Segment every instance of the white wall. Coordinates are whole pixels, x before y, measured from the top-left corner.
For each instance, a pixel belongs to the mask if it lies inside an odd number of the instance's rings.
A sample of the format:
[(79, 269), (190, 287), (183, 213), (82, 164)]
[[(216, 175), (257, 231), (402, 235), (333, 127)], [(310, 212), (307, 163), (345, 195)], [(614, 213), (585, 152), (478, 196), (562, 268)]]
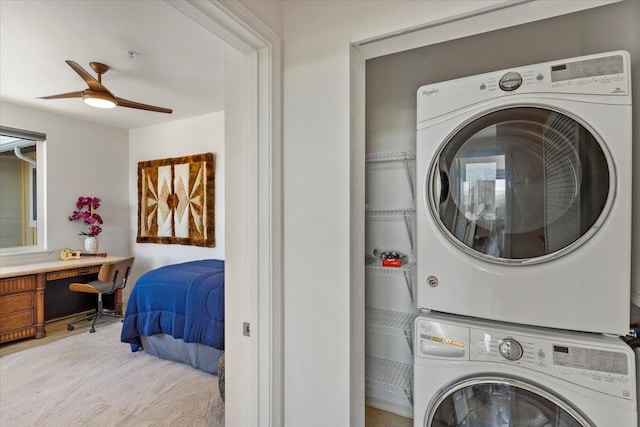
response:
[[(134, 282), (141, 273), (164, 264), (204, 258), (224, 259), (225, 174), (224, 165), (224, 113), (220, 112), (129, 131), (9, 103), (1, 102), (0, 123), (4, 126), (46, 133), (47, 225), (47, 248), (52, 251), (51, 257), (56, 258), (61, 248), (82, 249), (83, 239), (78, 233), (86, 230), (84, 224), (69, 221), (68, 217), (75, 208), (75, 202), (79, 196), (96, 196), (103, 200), (98, 212), (104, 220), (103, 231), (99, 236), (99, 251), (118, 256), (137, 256), (133, 276)], [(141, 161), (195, 154), (213, 151), (216, 171), (216, 195), (215, 199), (216, 248), (176, 245), (137, 244), (137, 163)]]
[(51, 257), (58, 257), (59, 250), (63, 248), (83, 249), (83, 237), (77, 235), (81, 231), (86, 231), (86, 226), (79, 222), (69, 222), (68, 217), (74, 209), (78, 196), (93, 196), (102, 198), (102, 204), (98, 212), (104, 220), (103, 231), (99, 236), (99, 251), (118, 256), (128, 256), (130, 248), (128, 197), (129, 180), (128, 161), (128, 131), (5, 102), (0, 102), (0, 123), (4, 126), (45, 133), (47, 137), (46, 145), (47, 225), (47, 248), (53, 251)]
[[(225, 259), (225, 235), (224, 229), (225, 217), (225, 187), (224, 112), (219, 112), (132, 130), (129, 132), (128, 193), (128, 225), (132, 239), (132, 255), (136, 257), (132, 279), (134, 283), (141, 274), (154, 268), (169, 264), (207, 258)], [(212, 248), (185, 245), (142, 243), (135, 243), (138, 229), (137, 219), (138, 191), (137, 162), (198, 154), (208, 152), (214, 152), (215, 184), (215, 236), (216, 246)]]
[(259, 19), (273, 31), (274, 31), (281, 36), (283, 28), (283, 3), (289, 0), (240, 0), (252, 13), (259, 17)]

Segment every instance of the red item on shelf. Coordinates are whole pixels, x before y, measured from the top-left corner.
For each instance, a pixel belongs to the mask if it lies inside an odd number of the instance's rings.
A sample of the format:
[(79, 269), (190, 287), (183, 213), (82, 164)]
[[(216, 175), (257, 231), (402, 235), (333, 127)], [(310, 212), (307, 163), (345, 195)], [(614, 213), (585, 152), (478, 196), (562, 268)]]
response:
[(384, 267), (400, 267), (402, 264), (402, 258), (384, 258), (381, 260), (383, 268)]

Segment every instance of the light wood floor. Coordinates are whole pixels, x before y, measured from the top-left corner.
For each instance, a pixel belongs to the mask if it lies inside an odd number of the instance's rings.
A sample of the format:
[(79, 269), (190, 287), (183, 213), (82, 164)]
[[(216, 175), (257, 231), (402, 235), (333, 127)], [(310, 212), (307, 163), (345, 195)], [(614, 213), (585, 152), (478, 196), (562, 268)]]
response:
[(401, 416), (375, 408), (369, 406), (365, 406), (365, 427), (413, 427), (413, 419)]
[[(41, 339), (28, 338), (11, 342), (0, 344), (0, 357), (43, 345), (77, 334), (84, 333), (89, 333), (91, 322), (82, 322), (78, 323), (73, 331), (67, 331), (67, 323), (73, 319), (63, 319), (46, 324), (46, 337)], [(365, 410), (365, 427), (412, 427), (412, 419), (401, 416), (372, 407), (366, 405)], [(118, 319), (106, 318), (96, 325), (96, 329), (106, 326), (107, 324), (120, 321)]]
[[(74, 320), (77, 317), (72, 317), (66, 319), (50, 322), (45, 325), (46, 335), (43, 339), (27, 338), (6, 343), (0, 344), (0, 357), (4, 356), (24, 350), (47, 344), (76, 334), (85, 333), (89, 333), (91, 322), (80, 322), (76, 324), (74, 331), (67, 331), (67, 323)], [(96, 330), (111, 323), (121, 321), (115, 318), (103, 317), (96, 326)]]

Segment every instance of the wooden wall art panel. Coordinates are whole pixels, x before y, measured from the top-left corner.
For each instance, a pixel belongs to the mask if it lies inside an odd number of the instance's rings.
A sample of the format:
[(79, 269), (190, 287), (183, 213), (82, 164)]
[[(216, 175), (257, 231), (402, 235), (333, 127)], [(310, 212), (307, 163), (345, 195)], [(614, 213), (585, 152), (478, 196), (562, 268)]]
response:
[(175, 244), (215, 247), (215, 209), (214, 205), (215, 195), (214, 153), (204, 153), (190, 156), (138, 162), (138, 230), (136, 242), (143, 243)]

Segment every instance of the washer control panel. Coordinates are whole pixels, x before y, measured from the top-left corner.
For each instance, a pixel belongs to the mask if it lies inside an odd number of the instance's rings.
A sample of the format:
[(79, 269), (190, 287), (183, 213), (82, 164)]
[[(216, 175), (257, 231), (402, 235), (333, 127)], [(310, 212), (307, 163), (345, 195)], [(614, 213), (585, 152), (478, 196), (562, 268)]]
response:
[(636, 395), (635, 366), (635, 352), (619, 338), (604, 337), (597, 335), (550, 331), (538, 329), (506, 326), (494, 329), (493, 324), (476, 322), (471, 326), (460, 321), (438, 321), (423, 317), (417, 317), (415, 325), (415, 353), (416, 363), (421, 359), (441, 360), (441, 363), (467, 363), (479, 372), (500, 369), (513, 369), (514, 375), (519, 370), (525, 370), (575, 384), (602, 393), (629, 400), (634, 400)]
[(632, 377), (635, 373), (632, 352), (607, 347), (573, 343), (557, 340), (489, 330), (470, 329), (470, 341), (469, 356), (472, 361), (498, 362), (502, 364), (510, 364), (545, 373), (588, 388), (619, 397), (632, 398), (631, 386), (635, 387)]
[(506, 338), (498, 345), (498, 349), (500, 353), (505, 359), (513, 361), (519, 360), (523, 354), (523, 350), (521, 345), (514, 339), (510, 338)]

